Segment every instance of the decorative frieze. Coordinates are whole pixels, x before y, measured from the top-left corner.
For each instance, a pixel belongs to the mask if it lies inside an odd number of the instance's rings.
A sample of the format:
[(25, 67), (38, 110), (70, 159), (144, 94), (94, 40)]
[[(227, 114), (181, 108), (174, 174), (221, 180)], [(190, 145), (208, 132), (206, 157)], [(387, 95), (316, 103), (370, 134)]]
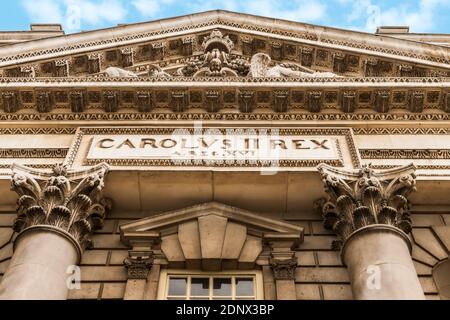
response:
[(323, 104), (323, 95), (321, 91), (312, 91), (307, 93), (307, 110), (313, 113), (318, 113), (321, 111)]
[(111, 201), (103, 198), (101, 194), (104, 184), (104, 178), (109, 169), (108, 165), (102, 164), (89, 170), (81, 172), (69, 172), (64, 165), (57, 165), (53, 168), (51, 173), (37, 171), (27, 167), (16, 165), (12, 167), (11, 189), (17, 193), (19, 197), (18, 201), (17, 218), (14, 224), (14, 231), (19, 232), (31, 227), (47, 226), (64, 231), (71, 235), (81, 249), (90, 244), (89, 235), (91, 231), (101, 227), (106, 213), (111, 207)]
[(216, 91), (212, 90), (214, 91), (209, 91), (205, 92), (205, 107), (207, 111), (212, 113), (220, 111), (221, 108), (222, 110), (222, 105), (219, 91)]
[(301, 53), (301, 63), (303, 66), (310, 67), (314, 64), (313, 63), (314, 49), (310, 48), (302, 48)]
[(191, 56), (193, 53), (194, 49), (194, 45), (196, 38), (195, 36), (188, 36), (183, 38), (182, 39), (182, 47), (181, 54), (184, 56)]
[(42, 113), (46, 113), (50, 112), (53, 108), (54, 101), (51, 93), (49, 92), (37, 92), (36, 95), (36, 105), (38, 112)]
[(187, 110), (188, 109), (189, 101), (189, 97), (187, 91), (172, 91), (171, 93), (170, 102), (170, 106), (173, 112), (183, 112)]
[(355, 111), (357, 105), (356, 96), (356, 92), (352, 91), (344, 91), (342, 95), (341, 106), (341, 110), (346, 113), (351, 113)]
[(146, 91), (138, 91), (136, 94), (136, 100), (135, 102), (139, 112), (150, 112), (153, 108), (152, 96), (150, 92)]
[(289, 103), (290, 105), (289, 98), (289, 91), (287, 90), (278, 90), (273, 92), (273, 110), (276, 112), (287, 112), (289, 109)]
[(120, 50), (121, 58), (121, 63), (123, 68), (126, 68), (132, 66), (134, 63), (134, 49), (132, 48), (125, 48)]
[(424, 111), (425, 96), (424, 92), (416, 91), (414, 92), (412, 92), (410, 98), (410, 111), (416, 113), (420, 113)]
[(340, 73), (345, 73), (347, 68), (346, 63), (346, 55), (343, 53), (334, 53), (333, 56), (333, 72)]
[(152, 251), (130, 251), (128, 257), (124, 261), (124, 265), (127, 269), (128, 279), (142, 280), (146, 280), (149, 272), (153, 264), (153, 260), (154, 260)]
[(443, 110), (448, 113), (450, 113), (450, 93), (445, 93), (443, 100)]
[(390, 92), (388, 91), (377, 91), (375, 95), (375, 110), (380, 113), (386, 113), (390, 111)]
[(68, 150), (67, 148), (47, 148), (43, 149), (39, 148), (26, 148), (28, 149), (20, 148), (0, 148), (0, 158), (17, 159), (22, 159), (45, 158), (55, 158), (62, 159), (66, 157)]
[(325, 189), (330, 199), (322, 207), (325, 228), (332, 230), (338, 235), (339, 241), (334, 243), (335, 248), (339, 247), (356, 231), (368, 226), (380, 224), (396, 227), (406, 233), (411, 232), (411, 221), (408, 210), (408, 195), (416, 189), (415, 173), (416, 168), (412, 165), (406, 166), (384, 171), (376, 171), (369, 166), (364, 166), (360, 169), (355, 171), (348, 171), (331, 167), (327, 165), (319, 165), (318, 170), (321, 174)]
[(3, 110), (7, 113), (12, 113), (18, 111), (19, 107), (19, 104), (17, 94), (14, 92), (4, 92), (1, 94), (2, 98)]
[(77, 113), (86, 111), (87, 103), (86, 93), (82, 91), (74, 91), (70, 93), (69, 97), (69, 101), (70, 107), (72, 112)]
[(276, 280), (290, 280), (295, 281), (295, 272), (298, 265), (298, 261), (296, 257), (292, 257), (294, 258), (281, 260), (282, 259), (271, 259), (270, 265), (271, 265), (273, 272), (275, 281)]
[(96, 53), (92, 53), (87, 55), (87, 69), (89, 74), (95, 74), (100, 72), (101, 70), (101, 63), (100, 54)]
[(365, 76), (368, 77), (375, 77), (379, 75), (379, 71), (378, 64), (379, 63), (378, 59), (370, 58), (365, 61)]
[(107, 91), (103, 93), (102, 100), (103, 107), (106, 113), (107, 112), (116, 112), (118, 111), (119, 103), (119, 97), (117, 92), (113, 91)]
[(360, 149), (359, 151), (362, 159), (401, 159), (434, 160), (450, 160), (450, 150), (448, 149), (433, 150), (427, 149)]
[(54, 69), (54, 73), (55, 77), (65, 77), (69, 76), (69, 61), (66, 59), (60, 59), (55, 61)]
[(249, 113), (253, 111), (256, 107), (256, 97), (254, 92), (250, 91), (239, 91), (238, 96), (239, 110), (244, 113)]

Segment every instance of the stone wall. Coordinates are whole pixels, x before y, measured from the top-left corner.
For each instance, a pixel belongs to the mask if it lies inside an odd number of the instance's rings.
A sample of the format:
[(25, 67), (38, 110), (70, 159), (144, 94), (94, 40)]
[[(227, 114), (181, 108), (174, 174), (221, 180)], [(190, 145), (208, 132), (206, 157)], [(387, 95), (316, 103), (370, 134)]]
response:
[[(296, 272), (296, 295), (299, 300), (326, 300), (353, 299), (347, 270), (340, 261), (339, 252), (331, 250), (331, 242), (337, 238), (329, 231), (324, 229), (320, 218), (312, 217), (308, 220), (293, 221), (305, 228), (305, 240), (297, 254), (299, 266)], [(127, 272), (122, 262), (128, 254), (128, 249), (120, 241), (119, 229), (120, 225), (134, 220), (143, 216), (121, 218), (126, 214), (121, 214), (120, 217), (114, 216), (105, 220), (104, 227), (93, 236), (94, 247), (83, 254), (81, 265), (82, 281), (81, 290), (71, 290), (68, 299), (123, 299), (127, 277)], [(412, 238), (414, 239), (413, 258), (419, 278), (426, 295), (427, 299), (439, 299), (439, 295), (432, 276), (432, 268), (440, 261), (448, 258), (450, 250), (450, 213), (434, 213), (421, 211), (412, 213), (413, 227)], [(0, 213), (0, 278), (4, 273), (12, 254), (12, 241), (14, 237), (11, 226), (16, 215), (9, 212)]]

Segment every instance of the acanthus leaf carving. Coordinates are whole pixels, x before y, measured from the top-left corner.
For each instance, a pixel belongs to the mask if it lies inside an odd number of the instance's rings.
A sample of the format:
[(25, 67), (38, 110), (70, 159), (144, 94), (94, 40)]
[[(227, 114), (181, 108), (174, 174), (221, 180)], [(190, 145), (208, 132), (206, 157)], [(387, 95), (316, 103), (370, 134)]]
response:
[(317, 206), (321, 208), (324, 221), (325, 228), (332, 230), (339, 236), (335, 246), (339, 246), (347, 240), (353, 232), (370, 225), (383, 224), (396, 227), (406, 233), (411, 232), (411, 221), (408, 209), (408, 196), (416, 190), (415, 167), (411, 165), (384, 171), (375, 171), (369, 164), (356, 171), (351, 172), (331, 167), (324, 164), (318, 167), (319, 172), (321, 173), (326, 192), (329, 197), (328, 201), (317, 202)]
[(14, 231), (20, 232), (30, 227), (42, 225), (49, 226), (65, 231), (75, 239), (81, 248), (88, 247), (90, 243), (89, 236), (92, 230), (100, 229), (103, 220), (112, 205), (111, 201), (102, 197), (101, 191), (104, 186), (104, 178), (110, 168), (106, 164), (101, 164), (89, 170), (81, 172), (69, 172), (64, 164), (54, 166), (51, 173), (44, 173), (22, 166), (14, 165), (11, 181), (11, 189), (19, 195), (17, 213), (17, 217), (14, 224)]
[(274, 279), (277, 280), (295, 280), (295, 272), (298, 265), (298, 261), (296, 257), (294, 257), (290, 259), (271, 259), (270, 265), (271, 265), (274, 275)]
[(152, 266), (153, 266), (154, 256), (152, 251), (130, 251), (128, 257), (123, 261), (124, 265), (127, 269), (128, 279), (143, 280), (147, 279), (148, 274)]

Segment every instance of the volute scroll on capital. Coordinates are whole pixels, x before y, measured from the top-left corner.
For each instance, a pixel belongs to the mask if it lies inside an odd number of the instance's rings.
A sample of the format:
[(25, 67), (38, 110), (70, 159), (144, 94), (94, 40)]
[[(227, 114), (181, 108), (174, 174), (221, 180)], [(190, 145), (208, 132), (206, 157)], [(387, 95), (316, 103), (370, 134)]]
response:
[(409, 203), (407, 197), (416, 190), (416, 179), (415, 172), (416, 168), (413, 164), (393, 169), (381, 171), (374, 171), (369, 163), (357, 171), (346, 171), (323, 164), (318, 167), (329, 199), (316, 202), (317, 207), (321, 209), (325, 228), (332, 230), (337, 234), (339, 240), (333, 243), (334, 249), (340, 249), (348, 238), (355, 232), (363, 228), (376, 225), (387, 225), (397, 228), (406, 234), (411, 232), (411, 220), (409, 212)]
[(14, 223), (14, 230), (19, 233), (31, 228), (42, 226), (46, 229), (56, 229), (72, 237), (82, 250), (91, 245), (89, 236), (92, 231), (101, 228), (105, 217), (112, 205), (111, 200), (103, 197), (101, 192), (104, 186), (104, 179), (109, 170), (109, 165), (102, 164), (83, 171), (68, 171), (65, 165), (55, 165), (51, 172), (40, 171), (20, 165), (14, 164), (12, 167), (11, 190), (15, 191), (18, 195), (17, 217)]

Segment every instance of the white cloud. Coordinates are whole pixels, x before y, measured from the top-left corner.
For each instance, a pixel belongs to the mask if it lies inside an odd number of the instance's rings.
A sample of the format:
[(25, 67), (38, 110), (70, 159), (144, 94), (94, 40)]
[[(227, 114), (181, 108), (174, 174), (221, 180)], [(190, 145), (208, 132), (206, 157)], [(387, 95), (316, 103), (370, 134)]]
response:
[(52, 0), (23, 0), (22, 5), (29, 16), (33, 23), (62, 23), (63, 19), (60, 3)]
[[(188, 9), (184, 11), (195, 12), (210, 10), (220, 8), (233, 11), (245, 12), (253, 14), (296, 21), (316, 21), (324, 17), (326, 12), (326, 6), (323, 0), (294, 0), (288, 1), (258, 0), (250, 0), (246, 1), (238, 0), (230, 0), (226, 1), (218, 0), (192, 0), (183, 2), (183, 7)], [(164, 14), (171, 5), (177, 5), (176, 0), (133, 0), (132, 3), (141, 15), (152, 18), (158, 17), (164, 9)]]
[(377, 5), (375, 1), (369, 0), (335, 0), (342, 5), (351, 5), (351, 10), (347, 17), (347, 25), (353, 25), (358, 21), (364, 21), (357, 28), (370, 32), (374, 32), (378, 26), (388, 25), (401, 26), (410, 26), (413, 31), (429, 32), (434, 28), (437, 18), (441, 14), (440, 10), (444, 6), (450, 6), (450, 1), (446, 0), (421, 0), (415, 3), (408, 1), (399, 1), (387, 8), (382, 7)]
[(128, 12), (122, 1), (116, 0), (22, 0), (21, 4), (29, 16), (33, 23), (61, 23), (67, 32), (75, 32), (81, 30), (83, 25), (90, 27), (100, 25), (104, 23), (116, 23), (124, 21)]

